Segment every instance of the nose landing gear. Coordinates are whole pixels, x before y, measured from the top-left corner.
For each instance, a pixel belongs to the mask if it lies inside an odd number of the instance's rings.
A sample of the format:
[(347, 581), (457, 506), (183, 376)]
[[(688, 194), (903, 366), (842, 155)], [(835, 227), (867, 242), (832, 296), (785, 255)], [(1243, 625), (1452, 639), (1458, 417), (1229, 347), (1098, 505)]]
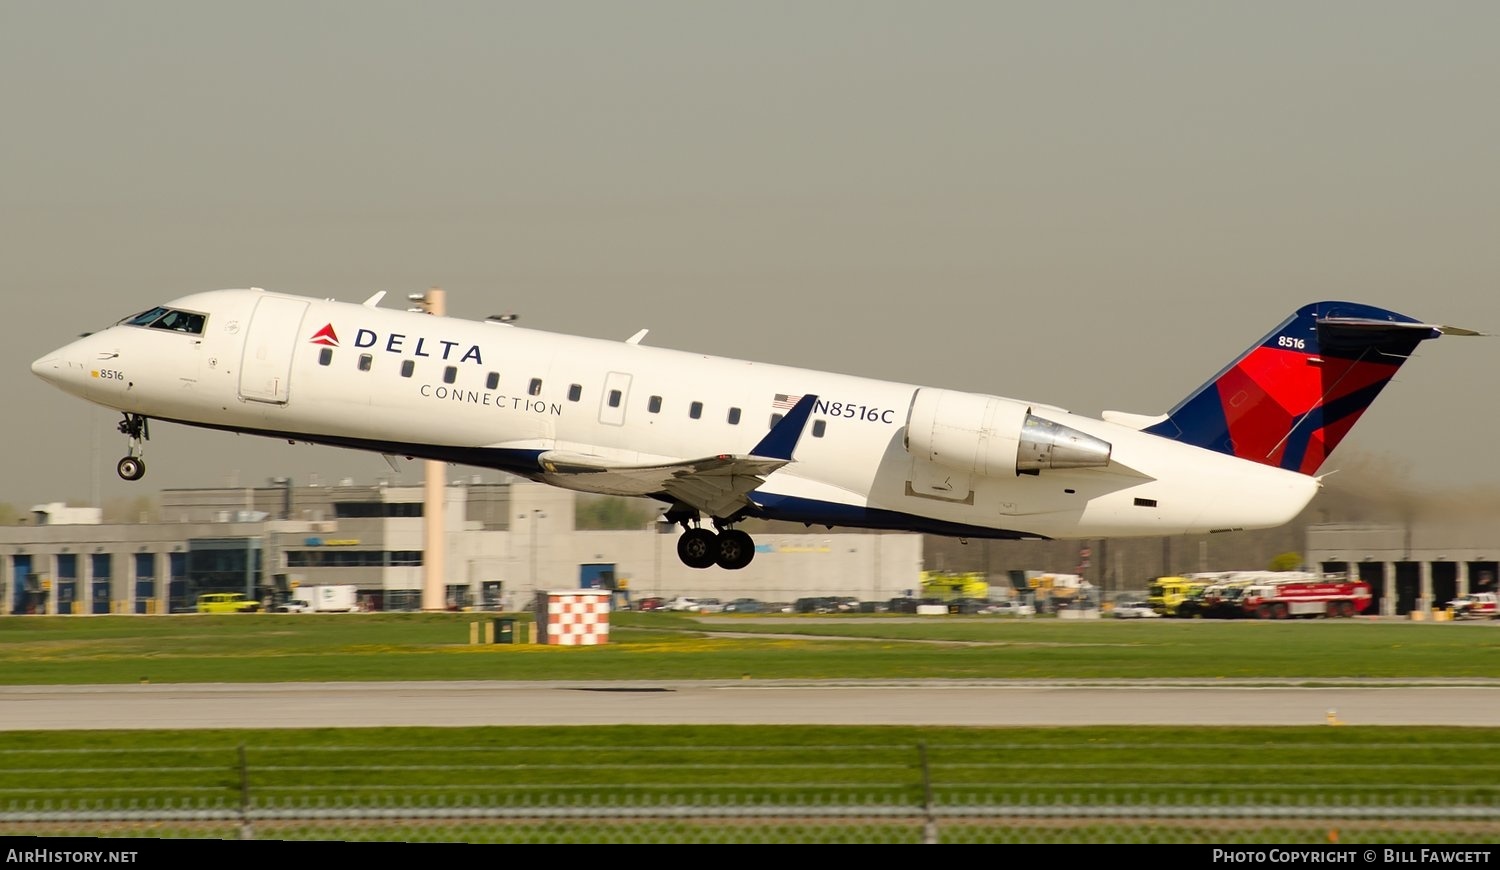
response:
[(122, 479), (132, 481), (140, 479), (145, 474), (145, 465), (142, 458), (144, 441), (149, 440), (148, 418), (143, 416), (126, 412), (122, 421), (117, 424), (117, 429), (128, 437), (128, 455), (120, 460), (117, 465), (117, 472)]

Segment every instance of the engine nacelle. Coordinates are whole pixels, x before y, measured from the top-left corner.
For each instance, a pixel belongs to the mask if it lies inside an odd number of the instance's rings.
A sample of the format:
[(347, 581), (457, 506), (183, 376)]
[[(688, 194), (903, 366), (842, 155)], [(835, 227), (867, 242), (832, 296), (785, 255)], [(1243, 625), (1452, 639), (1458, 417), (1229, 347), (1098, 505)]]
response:
[(904, 446), (911, 455), (954, 469), (984, 475), (1035, 473), (1045, 469), (1100, 467), (1108, 465), (1112, 448), (1108, 442), (1033, 414), (1029, 405), (991, 396), (923, 387), (914, 394), (907, 420)]

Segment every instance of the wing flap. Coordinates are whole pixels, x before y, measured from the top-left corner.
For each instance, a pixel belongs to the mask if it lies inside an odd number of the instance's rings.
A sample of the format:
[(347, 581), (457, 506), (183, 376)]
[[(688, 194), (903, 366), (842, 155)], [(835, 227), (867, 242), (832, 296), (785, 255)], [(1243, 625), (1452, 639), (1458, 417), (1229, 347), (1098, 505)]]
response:
[(586, 478), (572, 481), (589, 491), (628, 496), (649, 496), (662, 493), (712, 516), (727, 516), (751, 504), (748, 495), (765, 482), (766, 476), (787, 464), (791, 460), (747, 455), (722, 455), (662, 464), (635, 465), (615, 462), (600, 456), (549, 450), (537, 458), (547, 476)]
[(753, 504), (749, 495), (764, 483), (767, 476), (792, 461), (792, 455), (818, 396), (809, 394), (800, 397), (787, 415), (777, 422), (749, 454), (725, 454), (656, 464), (633, 464), (598, 455), (563, 451), (545, 451), (537, 457), (548, 482), (586, 491), (625, 496), (651, 496), (666, 494), (676, 501), (717, 518), (728, 517)]

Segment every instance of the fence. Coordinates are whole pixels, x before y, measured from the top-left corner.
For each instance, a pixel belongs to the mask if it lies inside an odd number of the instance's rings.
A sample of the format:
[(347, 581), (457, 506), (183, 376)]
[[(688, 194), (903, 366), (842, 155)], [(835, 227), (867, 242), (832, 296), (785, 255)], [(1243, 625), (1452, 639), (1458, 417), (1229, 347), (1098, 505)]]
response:
[(622, 742), (584, 745), (552, 730), (510, 733), (492, 745), (146, 746), (130, 736), (114, 747), (68, 748), (60, 745), (0, 748), (0, 836), (498, 843), (896, 843), (1471, 844), (1500, 843), (1500, 768), (1475, 760), (1462, 741), (1437, 747), (1404, 763), (1370, 763), (1372, 744), (1286, 737), (1245, 765), (1228, 762), (1245, 744), (1035, 744), (1021, 750), (1013, 743), (771, 745), (639, 744), (639, 728), (622, 732)]
[(1295, 803), (1231, 805), (1147, 800), (1125, 803), (1095, 802), (1084, 796), (1031, 803), (973, 802), (923, 806), (885, 798), (836, 802), (808, 799), (777, 802), (680, 797), (612, 800), (521, 796), (484, 801), (406, 800), (391, 798), (382, 801), (272, 800), (237, 806), (225, 801), (116, 801), (108, 804), (33, 802), (0, 810), (0, 836), (29, 836), (487, 843), (841, 843), (1188, 844), (1247, 845), (1494, 844), (1500, 834), (1500, 806), (1423, 801), (1375, 804), (1346, 800), (1304, 799)]

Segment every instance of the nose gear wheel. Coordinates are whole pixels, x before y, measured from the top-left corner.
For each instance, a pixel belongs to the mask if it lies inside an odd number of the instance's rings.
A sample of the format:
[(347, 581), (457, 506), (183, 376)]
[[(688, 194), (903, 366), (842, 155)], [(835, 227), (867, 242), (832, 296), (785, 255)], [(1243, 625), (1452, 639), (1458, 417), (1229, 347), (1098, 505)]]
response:
[(127, 436), (128, 444), (128, 455), (117, 462), (117, 473), (123, 479), (129, 481), (139, 480), (145, 474), (145, 464), (142, 458), (144, 442), (149, 439), (149, 431), (148, 418), (143, 416), (126, 412), (123, 419), (117, 425), (117, 430)]

